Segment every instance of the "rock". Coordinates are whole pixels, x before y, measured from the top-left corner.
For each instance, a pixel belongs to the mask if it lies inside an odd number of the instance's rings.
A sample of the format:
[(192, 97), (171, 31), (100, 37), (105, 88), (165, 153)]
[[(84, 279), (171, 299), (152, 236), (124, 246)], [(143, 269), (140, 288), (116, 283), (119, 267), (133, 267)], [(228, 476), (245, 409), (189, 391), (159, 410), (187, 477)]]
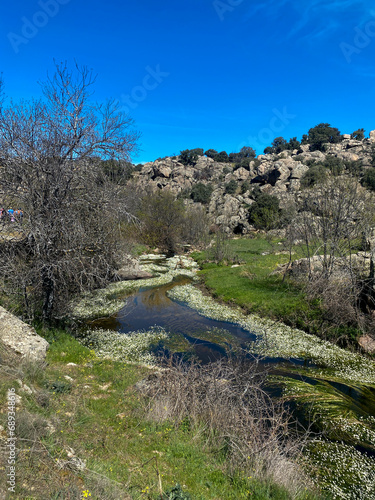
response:
[(243, 181), (248, 179), (250, 174), (249, 175), (249, 171), (242, 167), (240, 167), (240, 168), (233, 172), (232, 177), (233, 175), (233, 178), (239, 181)]
[(141, 269), (140, 265), (138, 261), (134, 259), (129, 259), (128, 261), (121, 269), (117, 271), (117, 276), (122, 280), (128, 280), (147, 279), (152, 277), (153, 275), (145, 270)]
[(346, 147), (347, 149), (354, 148), (362, 148), (362, 141), (354, 140), (356, 139), (352, 139), (347, 142)]
[(163, 165), (161, 165), (157, 167), (154, 167), (154, 176), (157, 177), (169, 178), (171, 174), (172, 171), (170, 167)]
[(370, 133), (369, 141), (372, 143), (374, 143), (375, 141), (375, 130), (372, 130)]
[(0, 308), (0, 341), (8, 348), (22, 359), (27, 358), (34, 361), (44, 361), (46, 356), (46, 352), (49, 346), (48, 342), (37, 334), (34, 329), (1, 307)]
[(300, 162), (296, 163), (296, 164), (291, 173), (290, 178), (291, 179), (301, 179), (301, 178), (309, 169), (309, 167)]
[(369, 334), (361, 336), (358, 340), (358, 343), (362, 349), (366, 352), (370, 354), (374, 354), (375, 352), (375, 341)]
[(28, 386), (21, 381), (23, 380), (18, 379), (16, 380), (20, 387), (20, 391), (24, 392), (30, 395), (34, 394), (33, 393), (32, 389)]
[(349, 140), (351, 139), (351, 135), (349, 134), (342, 134), (342, 138), (345, 140)]

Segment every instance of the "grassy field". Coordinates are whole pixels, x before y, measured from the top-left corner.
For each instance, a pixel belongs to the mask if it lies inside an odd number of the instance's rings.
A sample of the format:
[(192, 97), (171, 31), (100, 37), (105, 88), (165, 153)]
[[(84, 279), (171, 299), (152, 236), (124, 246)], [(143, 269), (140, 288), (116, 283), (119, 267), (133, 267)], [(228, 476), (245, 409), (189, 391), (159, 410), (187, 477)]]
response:
[[(50, 342), (46, 366), (25, 363), (12, 365), (3, 361), (0, 365), (1, 429), (0, 498), (30, 500), (78, 499), (87, 498), (108, 500), (133, 499), (217, 499), (292, 499), (291, 495), (281, 487), (252, 477), (249, 471), (228, 472), (223, 453), (208, 446), (203, 430), (193, 431), (183, 423), (178, 425), (167, 419), (156, 421), (150, 418), (149, 401), (136, 390), (134, 385), (150, 373), (150, 368), (95, 358), (93, 352), (79, 344), (74, 338), (64, 331), (52, 330), (39, 332)], [(7, 391), (13, 387), (21, 398), (16, 414), (17, 452), (16, 469), (16, 493), (7, 493), (6, 474), (7, 470), (5, 441), (6, 437)], [(297, 498), (318, 498), (307, 491)]]
[[(280, 264), (286, 264), (289, 260), (289, 254), (277, 240), (270, 241), (264, 238), (255, 238), (253, 239), (235, 239), (227, 241), (228, 251), (234, 262), (239, 262), (237, 267), (209, 262), (210, 258), (210, 250), (193, 254), (202, 269), (201, 274), (205, 284), (215, 298), (228, 302), (232, 302), (242, 307), (248, 312), (284, 321), (296, 327), (304, 327), (319, 314), (318, 309), (314, 310), (306, 301), (305, 296), (301, 288), (287, 280), (283, 280), (283, 274), (272, 274)], [(301, 253), (297, 247), (294, 251)], [(293, 255), (293, 259), (297, 258), (297, 255)]]

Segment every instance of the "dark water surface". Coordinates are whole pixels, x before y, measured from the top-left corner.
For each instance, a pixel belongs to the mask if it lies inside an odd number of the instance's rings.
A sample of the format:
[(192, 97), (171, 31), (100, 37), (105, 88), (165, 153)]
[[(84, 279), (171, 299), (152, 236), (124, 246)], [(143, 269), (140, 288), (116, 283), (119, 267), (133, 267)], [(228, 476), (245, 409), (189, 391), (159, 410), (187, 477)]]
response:
[[(166, 293), (174, 287), (191, 283), (191, 278), (180, 276), (170, 283), (152, 288), (141, 287), (131, 295), (126, 298), (127, 304), (114, 316), (104, 319), (93, 321), (90, 326), (114, 330), (120, 333), (127, 333), (139, 330), (147, 330), (153, 326), (160, 326), (172, 333), (182, 334), (192, 347), (195, 355), (204, 363), (216, 360), (227, 355), (224, 346), (201, 338), (202, 333), (214, 329), (224, 330), (228, 337), (233, 336), (239, 345), (256, 340), (257, 336), (253, 333), (242, 328), (237, 324), (206, 318), (184, 304), (170, 299)], [(267, 358), (261, 360), (259, 368), (267, 366), (267, 370), (271, 369), (271, 373), (285, 377), (299, 379), (311, 385), (319, 384), (320, 375), (315, 379), (314, 374), (316, 366), (309, 360), (297, 359)], [(354, 410), (357, 415), (375, 415), (375, 389), (367, 387), (355, 387), (334, 381), (329, 381), (324, 377), (342, 396), (346, 410)], [(282, 395), (281, 385), (277, 385), (272, 391), (276, 395)], [(364, 446), (363, 451), (372, 455), (374, 451), (371, 446)], [(311, 368), (307, 372), (304, 368)], [(301, 416), (297, 414), (297, 420)]]
[[(206, 318), (182, 302), (171, 300), (166, 293), (174, 287), (192, 283), (191, 279), (185, 276), (179, 276), (169, 283), (155, 287), (140, 287), (138, 291), (127, 297), (127, 303), (115, 316), (97, 320), (90, 323), (91, 326), (117, 331), (121, 333), (127, 333), (139, 330), (146, 330), (153, 326), (160, 326), (172, 333), (182, 334), (194, 348), (195, 353), (204, 364), (220, 358), (226, 355), (225, 349), (218, 344), (198, 338), (200, 333), (215, 329), (220, 329), (233, 336), (240, 345), (256, 340), (256, 335), (234, 323)], [(298, 359), (268, 358), (262, 360), (262, 364), (278, 364), (282, 362), (289, 365), (312, 366), (309, 361)]]

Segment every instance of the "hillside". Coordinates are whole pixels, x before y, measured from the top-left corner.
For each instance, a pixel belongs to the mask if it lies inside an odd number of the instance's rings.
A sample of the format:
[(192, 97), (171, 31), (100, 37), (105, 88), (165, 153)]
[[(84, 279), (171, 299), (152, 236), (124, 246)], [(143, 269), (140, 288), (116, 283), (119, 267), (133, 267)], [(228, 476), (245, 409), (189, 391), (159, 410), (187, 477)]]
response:
[(206, 205), (211, 222), (229, 233), (246, 234), (255, 229), (248, 219), (249, 206), (254, 203), (253, 189), (258, 187), (261, 192), (276, 196), (280, 201), (280, 207), (285, 209), (289, 207), (301, 190), (301, 180), (308, 178), (312, 172), (311, 167), (324, 166), (328, 175), (359, 173), (362, 178), (367, 170), (371, 169), (373, 149), (375, 145), (375, 131), (371, 131), (370, 138), (361, 140), (352, 139), (349, 134), (344, 134), (340, 143), (326, 144), (324, 152), (313, 149), (309, 144), (301, 145), (298, 149), (286, 150), (276, 154), (265, 154), (236, 163), (218, 162), (212, 158), (200, 155), (196, 162), (187, 165), (182, 162), (180, 156), (163, 158), (145, 164), (140, 171), (133, 174), (135, 185), (145, 191), (169, 190), (186, 199), (189, 204), (194, 203), (191, 197), (192, 187), (202, 184), (212, 188), (210, 199)]

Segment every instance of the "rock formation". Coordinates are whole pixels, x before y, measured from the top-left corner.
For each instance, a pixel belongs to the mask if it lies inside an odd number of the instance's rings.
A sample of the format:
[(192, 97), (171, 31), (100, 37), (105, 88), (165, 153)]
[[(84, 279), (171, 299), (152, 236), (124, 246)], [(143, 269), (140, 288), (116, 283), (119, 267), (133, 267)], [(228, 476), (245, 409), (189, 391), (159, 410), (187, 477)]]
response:
[[(47, 341), (38, 335), (34, 329), (1, 307), (0, 308), (0, 341), (6, 348), (10, 350), (21, 358), (26, 358), (37, 361), (44, 361), (49, 345)], [(0, 362), (6, 364), (6, 359), (0, 359)]]
[[(259, 155), (256, 159), (249, 159), (247, 164), (243, 164), (238, 168), (232, 163), (226, 163), (216, 162), (211, 158), (200, 156), (196, 164), (186, 166), (181, 163), (179, 157), (169, 157), (146, 163), (140, 172), (134, 173), (134, 184), (140, 189), (148, 192), (160, 189), (167, 189), (186, 198), (186, 203), (194, 203), (189, 197), (190, 189), (197, 183), (210, 184), (213, 188), (211, 199), (207, 207), (207, 211), (213, 224), (222, 227), (225, 231), (241, 234), (245, 234), (254, 229), (249, 223), (247, 215), (249, 207), (254, 201), (251, 196), (252, 189), (257, 186), (264, 192), (278, 197), (282, 208), (288, 207), (300, 190), (301, 180), (312, 162), (323, 163), (330, 156), (349, 162), (359, 161), (364, 170), (372, 165), (372, 150), (375, 139), (375, 131), (371, 131), (369, 139), (355, 140), (348, 134), (344, 134), (342, 142), (335, 144), (326, 144), (326, 152), (316, 151), (311, 151), (309, 145), (302, 145), (299, 151), (284, 151), (278, 154)], [(226, 186), (231, 181), (236, 181), (238, 188), (234, 194), (226, 193)]]

